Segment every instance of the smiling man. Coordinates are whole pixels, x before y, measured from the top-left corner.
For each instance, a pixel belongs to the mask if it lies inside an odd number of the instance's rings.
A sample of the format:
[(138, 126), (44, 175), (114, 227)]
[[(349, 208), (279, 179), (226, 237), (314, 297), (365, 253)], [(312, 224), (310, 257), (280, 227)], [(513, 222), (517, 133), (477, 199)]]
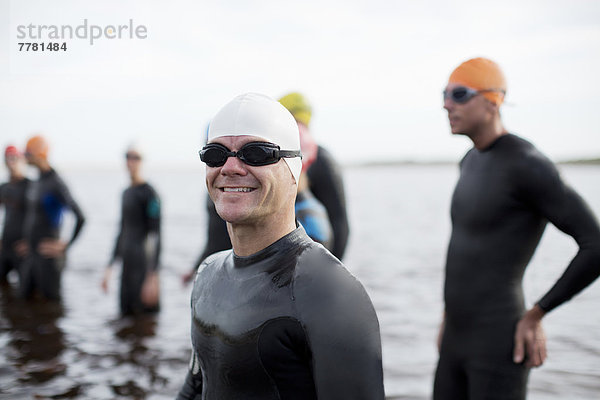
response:
[(199, 153), (206, 166), (206, 185), (219, 215), (226, 221), (233, 248), (208, 257), (197, 271), (192, 296), (192, 357), (189, 374), (177, 399), (380, 399), (384, 398), (379, 327), (374, 308), (362, 285), (322, 246), (312, 241), (295, 221), (294, 204), (301, 167), (301, 160), (298, 127), (291, 114), (278, 102), (264, 95), (251, 93), (239, 96), (223, 107), (211, 122), (206, 146)]
[[(447, 253), (445, 289), (445, 318), (440, 331), (440, 356), (434, 386), (434, 399), (492, 399), (513, 400), (525, 398), (529, 368), (541, 365), (546, 357), (546, 346), (541, 320), (544, 315), (571, 298), (596, 279), (600, 273), (600, 229), (597, 221), (581, 197), (562, 180), (554, 164), (527, 141), (506, 131), (501, 120), (500, 109), (506, 90), (504, 75), (496, 63), (483, 57), (464, 61), (451, 75), (444, 93), (444, 107), (447, 111), (452, 134), (467, 136), (475, 145), (460, 162), (460, 175), (451, 203), (452, 233)], [(529, 310), (525, 309), (522, 280), (526, 268), (539, 242), (548, 221), (573, 238), (579, 246), (579, 251), (555, 285)]]

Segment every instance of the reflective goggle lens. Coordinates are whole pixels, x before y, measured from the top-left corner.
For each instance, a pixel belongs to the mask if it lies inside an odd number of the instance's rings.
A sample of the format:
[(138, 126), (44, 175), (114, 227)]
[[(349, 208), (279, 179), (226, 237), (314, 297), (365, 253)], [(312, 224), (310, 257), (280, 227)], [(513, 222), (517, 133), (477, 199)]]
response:
[(505, 95), (506, 91), (503, 89), (488, 89), (476, 90), (468, 87), (458, 86), (450, 91), (446, 90), (443, 91), (443, 96), (444, 100), (450, 98), (454, 102), (459, 104), (463, 104), (467, 102), (475, 96), (481, 93), (492, 92), (497, 92), (501, 93)]
[(472, 98), (480, 92), (466, 87), (457, 87), (449, 91), (445, 89), (443, 93), (444, 100), (449, 98), (456, 103), (463, 104), (467, 102)]

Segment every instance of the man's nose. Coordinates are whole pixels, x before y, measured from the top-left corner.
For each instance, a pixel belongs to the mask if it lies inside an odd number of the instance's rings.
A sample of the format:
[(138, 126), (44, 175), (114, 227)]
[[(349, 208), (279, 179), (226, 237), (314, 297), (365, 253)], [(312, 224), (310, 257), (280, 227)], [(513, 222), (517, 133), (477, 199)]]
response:
[(449, 111), (455, 106), (455, 103), (448, 97), (444, 97), (443, 108)]
[(244, 175), (247, 173), (246, 164), (237, 157), (233, 156), (227, 158), (225, 164), (221, 168), (221, 174), (227, 175), (231, 175), (235, 174), (240, 175)]

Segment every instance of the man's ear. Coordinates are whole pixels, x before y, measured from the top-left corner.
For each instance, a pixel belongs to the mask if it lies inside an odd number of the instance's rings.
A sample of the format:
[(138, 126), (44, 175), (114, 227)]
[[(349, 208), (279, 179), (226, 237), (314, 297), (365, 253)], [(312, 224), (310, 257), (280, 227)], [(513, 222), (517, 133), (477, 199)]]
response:
[(500, 105), (493, 102), (487, 99), (486, 100), (487, 106), (487, 110), (493, 114), (495, 115), (495, 114), (499, 113)]

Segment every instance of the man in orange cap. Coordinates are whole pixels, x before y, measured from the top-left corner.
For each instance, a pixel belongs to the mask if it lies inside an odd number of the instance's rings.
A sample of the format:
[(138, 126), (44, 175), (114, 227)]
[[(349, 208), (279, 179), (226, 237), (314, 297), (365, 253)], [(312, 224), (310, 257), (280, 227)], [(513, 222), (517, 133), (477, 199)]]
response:
[(0, 283), (6, 284), (8, 275), (11, 270), (19, 271), (19, 266), (22, 260), (15, 250), (16, 244), (23, 239), (23, 225), (25, 213), (25, 195), (29, 180), (23, 176), (23, 155), (19, 152), (15, 146), (7, 146), (5, 150), (5, 164), (9, 173), (9, 181), (0, 185), (0, 205), (4, 206), (5, 210), (4, 223), (0, 248)]
[[(546, 358), (546, 344), (541, 322), (543, 316), (578, 293), (600, 275), (600, 228), (596, 219), (580, 196), (563, 182), (554, 164), (526, 140), (507, 132), (502, 123), (500, 110), (507, 88), (504, 76), (496, 63), (485, 58), (475, 58), (462, 63), (451, 75), (444, 91), (444, 107), (447, 111), (452, 134), (467, 136), (475, 145), (460, 162), (460, 176), (452, 199), (451, 212), (453, 229), (447, 253), (445, 287), (445, 313), (439, 336), (440, 355), (434, 385), (434, 399), (525, 399), (529, 368), (540, 366)], [(540, 240), (548, 220), (579, 243), (579, 252), (553, 287), (529, 310), (525, 308), (522, 281), (523, 274)]]
[[(49, 147), (46, 139), (41, 136), (34, 136), (27, 143), (25, 154), (28, 163), (38, 169), (40, 173), (39, 179), (31, 184), (27, 194), (27, 206), (25, 224), (25, 243), (21, 248), (21, 252), (26, 256), (23, 263), (21, 288), (23, 296), (27, 298), (37, 293), (46, 299), (55, 300), (60, 300), (60, 287), (61, 273), (65, 263), (66, 250), (76, 239), (84, 223), (84, 217), (79, 207), (72, 197), (64, 182), (50, 165), (47, 158)], [(69, 208), (77, 219), (69, 243), (60, 240), (59, 235), (63, 212), (64, 208)]]

